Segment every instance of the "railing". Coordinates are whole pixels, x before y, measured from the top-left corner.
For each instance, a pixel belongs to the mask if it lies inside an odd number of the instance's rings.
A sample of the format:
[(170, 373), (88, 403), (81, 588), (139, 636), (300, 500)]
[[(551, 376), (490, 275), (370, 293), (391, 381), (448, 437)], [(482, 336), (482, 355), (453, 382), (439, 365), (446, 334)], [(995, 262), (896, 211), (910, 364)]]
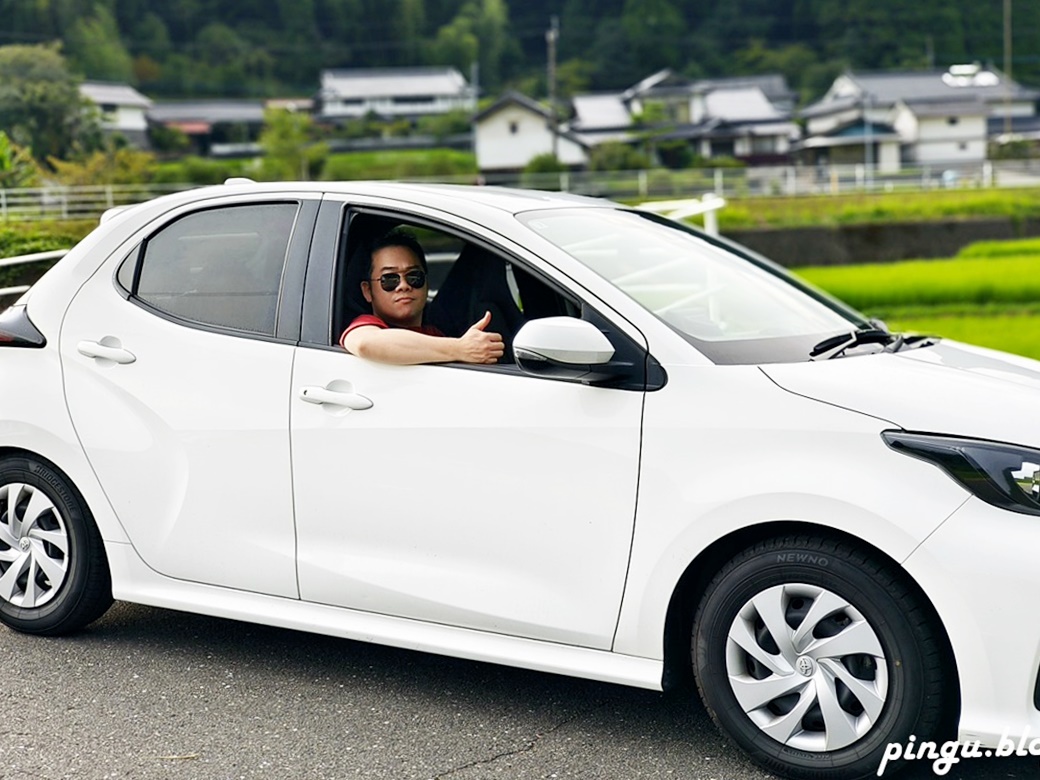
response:
[(0, 221), (55, 219), (96, 219), (107, 209), (146, 201), (163, 194), (184, 190), (193, 185), (110, 185), (70, 187), (58, 186), (37, 188), (0, 189)]
[[(43, 261), (57, 261), (70, 250), (54, 250), (4, 258), (0, 258), (0, 268), (35, 263)], [(0, 311), (4, 310), (16, 300), (18, 296), (27, 291), (31, 285), (24, 284), (0, 288)]]
[[(570, 172), (543, 174), (496, 174), (431, 177), (412, 181), (499, 185), (568, 192), (620, 200), (685, 199), (711, 193), (722, 198), (817, 195), (962, 188), (1015, 187), (1040, 187), (1040, 160), (982, 162), (974, 164), (905, 167), (892, 173), (860, 165), (751, 167), (747, 168), (697, 168), (674, 171), (666, 169), (611, 172)], [(71, 219), (96, 219), (109, 208), (145, 201), (160, 195), (191, 188), (192, 184), (166, 184), (0, 189), (0, 220)]]

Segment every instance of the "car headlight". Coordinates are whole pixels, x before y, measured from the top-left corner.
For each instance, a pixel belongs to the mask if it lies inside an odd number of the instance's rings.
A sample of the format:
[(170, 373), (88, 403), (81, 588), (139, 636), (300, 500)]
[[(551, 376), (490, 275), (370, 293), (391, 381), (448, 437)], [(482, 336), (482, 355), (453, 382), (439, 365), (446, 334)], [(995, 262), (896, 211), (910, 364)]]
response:
[(1000, 508), (1025, 514), (1040, 515), (1040, 451), (1014, 445), (974, 439), (897, 431), (885, 431), (880, 435), (893, 450), (936, 464), (978, 498)]

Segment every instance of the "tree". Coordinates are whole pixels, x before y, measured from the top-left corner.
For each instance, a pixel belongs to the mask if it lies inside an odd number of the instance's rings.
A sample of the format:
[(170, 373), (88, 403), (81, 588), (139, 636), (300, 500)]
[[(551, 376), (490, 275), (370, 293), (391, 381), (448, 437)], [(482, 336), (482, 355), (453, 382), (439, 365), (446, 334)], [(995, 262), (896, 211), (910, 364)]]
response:
[(261, 170), (264, 180), (304, 180), (315, 177), (320, 173), (328, 154), (327, 144), (312, 142), (312, 121), (309, 115), (285, 109), (269, 109), (265, 112), (264, 125), (259, 141), (264, 153), (261, 164)]
[(150, 182), (155, 175), (157, 164), (155, 156), (150, 153), (111, 143), (106, 149), (97, 151), (75, 161), (63, 161), (51, 158), (50, 163), (60, 180), (65, 184), (71, 186), (103, 185), (110, 184), (141, 184)]
[(65, 159), (76, 149), (96, 148), (100, 138), (97, 113), (87, 110), (89, 104), (79, 95), (77, 79), (70, 73), (58, 44), (42, 45), (16, 45), (0, 47), (0, 130), (4, 130), (14, 143), (29, 148), (36, 160)]
[(465, 73), (473, 63), (477, 61), (479, 42), (473, 29), (472, 20), (460, 13), (450, 24), (441, 26), (431, 47), (432, 60), (442, 64), (454, 65)]
[(0, 189), (8, 189), (20, 187), (33, 187), (38, 185), (40, 180), (40, 169), (29, 153), (23, 148), (13, 144), (4, 132), (0, 130)]
[(474, 62), (479, 64), (480, 81), (486, 89), (497, 90), (503, 83), (520, 58), (519, 48), (511, 36), (509, 27), (508, 10), (504, 0), (468, 0), (450, 23), (440, 28), (431, 47), (431, 60), (443, 64), (452, 64), (465, 74)]
[(74, 23), (66, 35), (66, 41), (69, 57), (88, 78), (113, 81), (130, 81), (134, 74), (131, 56), (122, 42), (118, 25), (113, 14), (101, 6), (97, 6), (92, 16), (81, 18)]

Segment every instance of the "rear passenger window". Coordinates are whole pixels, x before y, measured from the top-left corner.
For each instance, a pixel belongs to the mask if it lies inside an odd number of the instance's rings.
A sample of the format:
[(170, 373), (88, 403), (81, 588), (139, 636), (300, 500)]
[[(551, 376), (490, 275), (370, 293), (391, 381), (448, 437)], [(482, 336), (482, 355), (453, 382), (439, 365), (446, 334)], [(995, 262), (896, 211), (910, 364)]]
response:
[[(193, 322), (264, 335), (274, 335), (283, 270), (292, 230), (299, 208), (294, 202), (216, 208), (183, 217), (146, 240), (140, 255), (132, 255), (126, 262), (139, 258), (131, 293), (158, 310)], [(123, 284), (129, 275), (121, 269), (118, 278)]]

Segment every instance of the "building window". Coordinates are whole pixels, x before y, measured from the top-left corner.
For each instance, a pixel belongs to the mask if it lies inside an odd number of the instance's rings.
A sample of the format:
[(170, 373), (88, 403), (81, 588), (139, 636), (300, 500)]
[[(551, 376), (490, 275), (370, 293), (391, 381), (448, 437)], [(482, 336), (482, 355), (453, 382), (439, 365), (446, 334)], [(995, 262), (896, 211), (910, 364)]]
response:
[(519, 129), (517, 121), (511, 121), (509, 124), (509, 130), (510, 134), (514, 135), (518, 133)]
[(969, 145), (965, 142), (960, 142), (958, 146), (960, 151), (967, 151)]
[(751, 139), (751, 149), (753, 154), (775, 154), (777, 151), (777, 138), (774, 136), (753, 136)]
[(959, 122), (959, 118), (955, 116), (951, 117), (948, 117), (947, 121), (948, 125), (957, 125)]

